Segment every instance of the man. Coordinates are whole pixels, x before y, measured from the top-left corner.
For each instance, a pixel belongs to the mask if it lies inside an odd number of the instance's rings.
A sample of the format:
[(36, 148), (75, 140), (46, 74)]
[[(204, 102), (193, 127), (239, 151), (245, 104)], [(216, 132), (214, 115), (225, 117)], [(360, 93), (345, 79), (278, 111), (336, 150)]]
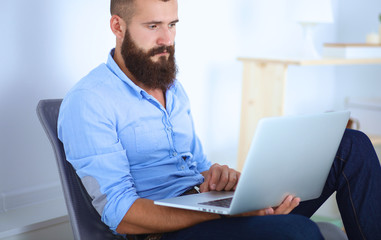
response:
[(59, 137), (64, 144), (67, 160), (73, 165), (93, 200), (93, 204), (106, 224), (116, 233), (138, 235), (144, 238), (181, 239), (322, 239), (317, 226), (305, 216), (310, 217), (331, 194), (336, 190), (340, 209), (348, 235), (354, 239), (381, 239), (380, 212), (381, 177), (380, 164), (368, 139), (361, 133), (354, 131), (346, 131), (322, 195), (319, 199), (303, 202), (295, 196), (287, 196), (280, 206), (223, 218), (216, 214), (191, 211), (154, 205), (153, 200), (172, 197), (192, 192), (193, 186), (200, 186), (201, 193), (212, 190), (223, 191), (235, 190), (240, 173), (225, 166), (213, 165), (206, 159), (200, 142), (195, 133), (188, 99), (181, 85), (175, 78), (177, 70), (174, 58), (174, 43), (177, 19), (177, 0), (111, 0), (111, 29), (116, 37), (116, 47), (111, 51), (107, 64), (102, 64), (87, 75), (67, 94), (61, 106), (58, 127)]

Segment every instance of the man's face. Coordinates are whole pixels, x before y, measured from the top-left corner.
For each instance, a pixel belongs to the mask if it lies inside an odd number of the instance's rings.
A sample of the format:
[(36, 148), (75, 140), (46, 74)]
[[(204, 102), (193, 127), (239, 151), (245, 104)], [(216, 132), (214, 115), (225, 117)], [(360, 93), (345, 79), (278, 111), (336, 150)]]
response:
[(172, 84), (176, 74), (176, 66), (174, 56), (174, 40), (176, 32), (176, 23), (178, 22), (177, 9), (177, 0), (172, 0), (165, 2), (158, 0), (137, 0), (135, 3), (135, 13), (130, 21), (122, 44), (121, 53), (127, 68), (138, 81), (143, 83), (146, 87), (167, 89)]

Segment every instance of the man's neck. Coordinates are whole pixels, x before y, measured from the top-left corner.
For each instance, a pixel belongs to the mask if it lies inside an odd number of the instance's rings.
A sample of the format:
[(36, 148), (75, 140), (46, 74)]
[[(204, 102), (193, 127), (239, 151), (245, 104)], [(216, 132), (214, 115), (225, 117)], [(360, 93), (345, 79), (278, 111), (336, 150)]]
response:
[(162, 89), (155, 89), (147, 90), (145, 89), (147, 93), (154, 97), (165, 109), (166, 107), (166, 101), (165, 94)]

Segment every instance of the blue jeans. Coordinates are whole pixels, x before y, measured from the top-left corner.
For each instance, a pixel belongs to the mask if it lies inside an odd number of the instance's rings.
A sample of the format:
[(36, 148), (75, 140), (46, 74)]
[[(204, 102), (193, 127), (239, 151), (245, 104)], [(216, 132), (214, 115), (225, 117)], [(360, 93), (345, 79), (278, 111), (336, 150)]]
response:
[(178, 231), (164, 234), (162, 240), (187, 239), (281, 239), (323, 239), (316, 225), (309, 218), (327, 199), (333, 192), (337, 192), (336, 197), (342, 219), (349, 239), (381, 239), (381, 168), (378, 158), (370, 141), (366, 135), (358, 131), (346, 129), (321, 196), (316, 199), (303, 202), (288, 215), (279, 215), (235, 218), (225, 218), (206, 222)]
[(336, 199), (346, 232), (347, 232), (349, 239), (381, 239), (381, 169), (379, 160), (370, 141), (366, 135), (358, 131), (347, 129), (342, 140), (321, 196), (317, 199), (303, 202), (291, 213), (296, 214), (300, 214), (309, 217), (319, 208), (334, 191), (336, 191)]

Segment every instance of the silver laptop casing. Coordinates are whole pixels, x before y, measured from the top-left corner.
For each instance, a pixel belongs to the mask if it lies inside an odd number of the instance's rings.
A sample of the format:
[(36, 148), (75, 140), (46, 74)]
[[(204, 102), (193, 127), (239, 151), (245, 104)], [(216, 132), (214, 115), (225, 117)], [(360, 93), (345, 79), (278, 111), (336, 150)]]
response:
[[(279, 205), (285, 197), (290, 194), (300, 197), (302, 201), (313, 199), (319, 197), (322, 191), (337, 151), (350, 115), (349, 111), (341, 111), (318, 114), (295, 116), (264, 118), (260, 120), (249, 150), (241, 176), (235, 192), (211, 192), (184, 196), (156, 201), (153, 203), (160, 205), (221, 214), (237, 214)], [(198, 204), (215, 199), (221, 199), (230, 196), (234, 196), (230, 208), (217, 207)]]

